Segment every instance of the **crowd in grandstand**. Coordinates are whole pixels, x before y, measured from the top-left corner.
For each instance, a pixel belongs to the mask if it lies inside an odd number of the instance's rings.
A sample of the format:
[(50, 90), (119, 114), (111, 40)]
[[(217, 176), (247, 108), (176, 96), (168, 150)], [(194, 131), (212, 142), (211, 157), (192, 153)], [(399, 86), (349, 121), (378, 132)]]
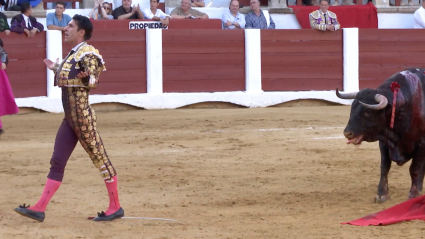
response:
[[(161, 22), (163, 26), (168, 26), (171, 19), (209, 19), (208, 14), (201, 11), (205, 5), (204, 0), (181, 0), (180, 6), (173, 9), (170, 14), (167, 14), (159, 8), (159, 0), (150, 0), (150, 8), (143, 9), (138, 5), (133, 5), (131, 0), (121, 0), (121, 6), (114, 8), (114, 4), (109, 0), (95, 0), (94, 5), (87, 17), (94, 20), (133, 19), (148, 19)], [(238, 0), (230, 0), (229, 8), (224, 11), (221, 19), (223, 29), (275, 29), (276, 25), (268, 11), (260, 9), (260, 0), (250, 0), (250, 12), (246, 14), (239, 13), (242, 5)], [(43, 25), (38, 22), (32, 15), (32, 6), (37, 3), (25, 1), (16, 1), (16, 5), (8, 8), (15, 10), (18, 9), (23, 14), (19, 14), (12, 18), (9, 28), (6, 16), (0, 11), (0, 31), (4, 32), (8, 35), (11, 32), (24, 33), (29, 37), (33, 37), (36, 33), (44, 30)], [(317, 0), (317, 2), (311, 0), (308, 5), (319, 5), (319, 9), (314, 11), (309, 14), (310, 27), (313, 29), (324, 31), (335, 31), (341, 28), (337, 18), (336, 14), (328, 10), (330, 4), (329, 0)], [(63, 31), (70, 21), (72, 17), (63, 12), (70, 6), (69, 2), (58, 2), (53, 4), (55, 11), (47, 14), (46, 19), (46, 25), (48, 30), (59, 30)], [(423, 1), (421, 6), (414, 14), (415, 24), (414, 28), (425, 28), (425, 1)], [(0, 5), (2, 4), (2, 0), (0, 0)], [(33, 0), (39, 3), (39, 0)]]

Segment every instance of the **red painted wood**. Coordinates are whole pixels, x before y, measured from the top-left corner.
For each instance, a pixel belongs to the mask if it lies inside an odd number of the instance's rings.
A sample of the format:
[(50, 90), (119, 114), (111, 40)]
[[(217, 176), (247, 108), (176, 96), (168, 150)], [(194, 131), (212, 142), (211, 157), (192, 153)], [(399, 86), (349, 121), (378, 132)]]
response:
[(195, 92), (212, 92), (235, 91), (241, 91), (245, 90), (245, 80), (243, 79), (232, 80), (215, 78), (217, 79), (212, 79), (193, 81), (177, 80), (165, 82), (163, 87), (165, 93), (178, 92), (186, 92), (190, 93)]
[(263, 54), (261, 61), (262, 65), (266, 67), (276, 67), (278, 68), (283, 66), (288, 67), (293, 67), (312, 66), (317, 67), (342, 66), (342, 61), (341, 63), (342, 58), (340, 53), (327, 54), (327, 53), (323, 54), (305, 53), (277, 53), (275, 54)]
[(29, 38), (24, 34), (11, 33), (8, 37), (2, 32), (0, 36), (4, 44), (4, 48), (8, 54), (9, 59), (9, 63), (6, 70), (14, 93), (15, 98), (39, 96), (47, 96), (47, 71), (43, 61), (46, 57), (46, 32), (41, 32), (36, 34), (34, 38)]
[(386, 79), (399, 71), (412, 67), (423, 67), (423, 61), (421, 56), (425, 54), (422, 42), (425, 36), (425, 32), (414, 29), (359, 29), (359, 84), (361, 89), (367, 87), (372, 88), (376, 88)]
[(298, 52), (321, 53), (342, 53), (342, 41), (300, 41), (296, 42), (292, 41), (278, 41), (276, 42), (262, 41), (261, 45), (261, 49), (262, 53), (290, 52)]
[(270, 67), (262, 66), (262, 78), (265, 79), (272, 78), (279, 79), (279, 78), (283, 79), (287, 78), (294, 79), (308, 79), (312, 78), (319, 79), (338, 79), (342, 81), (342, 76), (343, 70), (341, 66), (327, 67), (288, 67), (284, 66), (280, 67)]
[(342, 31), (328, 32), (320, 31), (308, 29), (286, 29), (284, 30), (261, 31), (261, 40), (264, 41), (294, 41), (328, 41), (332, 40), (337, 41), (342, 41), (342, 35), (343, 37)]
[(261, 31), (261, 48), (262, 54), (261, 58), (262, 66), (262, 87), (264, 91), (311, 90), (332, 90), (338, 87), (342, 88), (343, 71), (342, 64), (343, 60), (342, 55), (342, 32), (326, 33), (314, 30), (277, 30), (275, 31)]
[(47, 88), (46, 83), (42, 84), (37, 84), (27, 85), (29, 84), (23, 85), (17, 85), (12, 82), (11, 81), (11, 85), (14, 95), (15, 98), (23, 98), (30, 97), (43, 96), (47, 96)]
[(190, 42), (194, 43), (199, 42), (236, 42), (240, 43), (241, 39), (244, 39), (244, 31), (235, 30), (233, 31), (223, 31), (222, 29), (218, 30), (214, 29), (199, 29), (195, 30), (191, 29), (186, 29), (176, 30), (170, 29), (163, 32), (163, 42), (173, 42), (177, 41), (182, 42)]
[(305, 79), (299, 78), (293, 79), (288, 78), (284, 79), (262, 79), (262, 86), (264, 91), (299, 91), (322, 90), (334, 90), (337, 88), (342, 89), (343, 85), (341, 79), (317, 79), (313, 78)]
[(227, 66), (239, 67), (244, 66), (245, 60), (242, 54), (230, 53), (232, 54), (185, 54), (185, 58), (180, 54), (167, 54), (163, 59), (163, 66), (180, 66), (184, 67), (189, 66), (199, 67), (206, 66), (223, 66), (224, 64)]
[[(221, 19), (170, 19), (170, 21), (168, 29), (221, 29), (222, 27)], [(94, 30), (115, 30), (119, 29), (124, 30), (129, 30), (129, 21), (139, 21), (137, 20), (116, 20), (112, 21), (108, 20), (92, 20)], [(150, 21), (152, 20), (144, 19), (141, 21)], [(131, 30), (134, 31), (145, 31), (143, 30)]]
[(236, 31), (226, 32), (219, 30), (171, 30), (163, 31), (163, 81), (164, 92), (201, 92), (224, 91), (240, 91), (245, 90), (245, 70), (244, 31)]

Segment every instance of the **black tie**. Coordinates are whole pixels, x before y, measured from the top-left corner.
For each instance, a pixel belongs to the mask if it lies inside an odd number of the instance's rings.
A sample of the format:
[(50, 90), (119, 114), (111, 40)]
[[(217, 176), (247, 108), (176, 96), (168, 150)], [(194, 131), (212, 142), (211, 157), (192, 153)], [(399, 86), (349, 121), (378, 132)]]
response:
[(31, 29), (29, 17), (28, 20), (28, 29)]
[(326, 26), (328, 24), (327, 21), (326, 13), (324, 13), (325, 22)]

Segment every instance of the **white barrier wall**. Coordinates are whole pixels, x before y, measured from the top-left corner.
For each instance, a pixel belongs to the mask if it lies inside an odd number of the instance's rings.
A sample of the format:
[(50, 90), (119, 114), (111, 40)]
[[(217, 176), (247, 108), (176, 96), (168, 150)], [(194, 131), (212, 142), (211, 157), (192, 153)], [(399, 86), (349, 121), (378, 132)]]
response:
[[(127, 104), (147, 109), (171, 109), (202, 102), (227, 102), (247, 107), (266, 107), (290, 101), (302, 99), (314, 99), (349, 105), (352, 100), (345, 100), (337, 98), (334, 91), (263, 92), (261, 84), (261, 32), (257, 29), (245, 29), (245, 64), (246, 72), (245, 77), (246, 87), (245, 91), (229, 92), (199, 93), (163, 93), (162, 85), (163, 81), (162, 62), (162, 30), (154, 29), (147, 29), (146, 46), (141, 47), (147, 47), (146, 61), (147, 63), (147, 94), (96, 95), (96, 90), (93, 90), (90, 99), (91, 104), (116, 102)], [(345, 92), (357, 91), (359, 83), (358, 74), (358, 29), (354, 28), (352, 29), (343, 29), (343, 38), (344, 50), (343, 48), (344, 62), (340, 63), (344, 70), (344, 75), (343, 84)], [(62, 108), (59, 87), (52, 87), (53, 79), (50, 71), (46, 80), (48, 84), (47, 89), (47, 97), (41, 97), (19, 98), (16, 101), (19, 107), (31, 107), (50, 112), (63, 112)], [(47, 55), (51, 60), (55, 60), (61, 57), (62, 42), (59, 31), (47, 31)], [(102, 84), (102, 75), (100, 78), (100, 84)], [(107, 71), (103, 73), (107, 75)]]

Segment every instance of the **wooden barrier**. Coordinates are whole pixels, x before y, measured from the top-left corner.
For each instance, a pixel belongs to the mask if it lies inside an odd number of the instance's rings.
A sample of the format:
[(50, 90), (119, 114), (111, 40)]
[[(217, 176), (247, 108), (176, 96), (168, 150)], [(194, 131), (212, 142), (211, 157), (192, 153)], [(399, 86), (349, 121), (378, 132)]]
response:
[(414, 67), (423, 68), (425, 64), (424, 59), (425, 50), (423, 46), (423, 40), (425, 37), (425, 32), (417, 29), (359, 29), (359, 83), (360, 89), (367, 88), (375, 88), (392, 75), (404, 69)]
[(163, 88), (164, 92), (209, 92), (232, 91), (245, 91), (245, 66), (244, 31), (240, 30), (168, 30), (163, 32)]
[(15, 97), (20, 98), (38, 96), (47, 96), (47, 71), (43, 61), (46, 57), (46, 32), (36, 33), (35, 38), (28, 38), (26, 34), (21, 34), (11, 33), (8, 37), (4, 33), (0, 33), (0, 36), (3, 41), (5, 50), (8, 54), (9, 62), (6, 71), (8, 75)]
[(316, 90), (335, 90), (336, 87), (342, 89), (343, 69), (342, 65), (343, 61), (342, 48), (342, 31), (330, 32), (324, 32), (313, 30), (261, 30), (261, 37), (262, 87), (264, 91), (293, 91)]
[[(222, 29), (221, 19), (170, 19), (169, 29)], [(114, 21), (108, 20), (93, 20), (93, 25), (96, 30), (102, 29), (107, 30), (114, 30), (118, 29), (125, 30), (129, 29), (129, 22), (133, 21), (140, 21), (139, 20), (115, 20)], [(152, 21), (150, 20), (142, 19), (141, 21)]]
[[(96, 47), (104, 58), (105, 64), (107, 70), (101, 73), (100, 82), (98, 88), (93, 90), (92, 94), (116, 94), (139, 93), (147, 93), (146, 60), (146, 30), (131, 31), (127, 30), (95, 30), (92, 37), (88, 42)], [(64, 43), (63, 48), (63, 58), (67, 55), (72, 48), (69, 44)]]

